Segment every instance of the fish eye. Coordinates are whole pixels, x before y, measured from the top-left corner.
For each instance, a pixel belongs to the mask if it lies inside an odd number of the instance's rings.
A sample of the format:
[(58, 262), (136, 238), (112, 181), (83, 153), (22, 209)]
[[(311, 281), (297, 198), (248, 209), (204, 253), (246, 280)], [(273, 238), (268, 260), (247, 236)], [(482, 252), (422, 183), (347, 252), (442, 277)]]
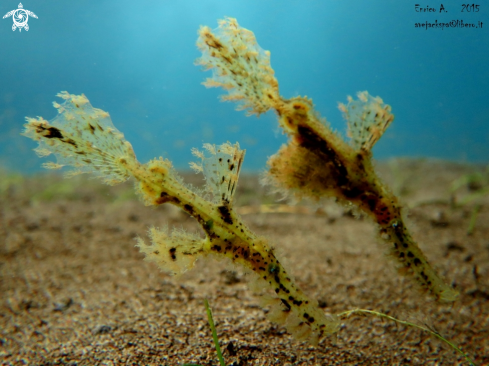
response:
[(279, 271), (279, 267), (276, 265), (272, 263), (268, 266), (268, 271), (270, 274), (277, 273)]

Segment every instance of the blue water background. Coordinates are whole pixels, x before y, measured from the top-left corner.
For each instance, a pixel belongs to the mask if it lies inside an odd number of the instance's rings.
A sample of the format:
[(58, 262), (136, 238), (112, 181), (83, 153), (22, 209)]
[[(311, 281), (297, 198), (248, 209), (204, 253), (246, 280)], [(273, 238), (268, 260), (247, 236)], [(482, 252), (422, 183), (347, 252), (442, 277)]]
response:
[[(206, 88), (200, 84), (209, 75), (193, 64), (199, 53), (195, 45), (199, 25), (217, 26), (217, 20), (227, 16), (236, 17), (241, 26), (253, 30), (261, 47), (271, 51), (271, 61), (280, 85), (280, 94), (287, 98), (302, 94), (312, 97), (319, 111), (335, 129), (344, 134), (346, 125), (336, 104), (359, 91), (366, 90), (390, 104), (397, 119), (373, 150), (378, 159), (403, 156), (428, 157), (471, 162), (489, 162), (489, 5), (480, 1), (480, 12), (462, 12), (462, 2), (443, 1), (447, 13), (417, 13), (414, 5), (420, 1), (241, 0), (101, 1), (29, 1), (22, 5), (37, 15), (39, 19), (29, 18), (29, 31), (12, 31), (12, 18), (0, 19), (0, 165), (25, 172), (38, 170), (42, 161), (31, 150), (37, 144), (19, 135), (25, 116), (42, 116), (50, 121), (57, 114), (52, 104), (58, 92), (84, 93), (95, 107), (108, 111), (114, 123), (134, 146), (138, 158), (142, 161), (161, 155), (171, 159), (177, 168), (188, 168), (191, 147), (201, 147), (204, 142), (217, 143), (238, 141), (247, 150), (244, 171), (264, 170), (266, 161), (286, 140), (279, 129), (273, 111), (259, 117), (246, 117), (244, 112), (236, 112), (234, 103), (221, 103), (218, 99), (223, 90)], [(456, 19), (472, 23), (484, 22), (482, 29), (415, 29), (415, 22), (447, 22)], [(0, 16), (18, 7), (17, 2), (4, 0), (0, 4)], [(439, 7), (440, 3), (424, 3), (420, 6)]]

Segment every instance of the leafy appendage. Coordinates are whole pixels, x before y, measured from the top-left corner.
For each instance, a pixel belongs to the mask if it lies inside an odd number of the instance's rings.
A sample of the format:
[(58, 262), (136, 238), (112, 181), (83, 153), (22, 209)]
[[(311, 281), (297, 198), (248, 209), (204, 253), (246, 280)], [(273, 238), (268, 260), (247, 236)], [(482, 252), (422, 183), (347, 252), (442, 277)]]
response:
[(232, 145), (228, 142), (219, 146), (208, 144), (203, 144), (208, 156), (204, 153), (194, 148), (192, 151), (193, 155), (201, 159), (201, 163), (191, 163), (190, 166), (197, 172), (202, 172), (206, 180), (206, 191), (211, 194), (215, 204), (220, 204), (231, 205), (236, 189), (241, 167), (246, 150), (240, 150), (239, 143)]
[(25, 129), (22, 134), (40, 143), (36, 151), (41, 158), (55, 153), (57, 163), (47, 163), (43, 166), (50, 169), (58, 169), (64, 166), (71, 166), (76, 169), (68, 172), (68, 176), (84, 173), (93, 173), (106, 183), (112, 185), (122, 182), (128, 179), (130, 175), (126, 165), (135, 163), (136, 159), (132, 146), (114, 126), (108, 113), (92, 107), (88, 100), (83, 94), (78, 96), (62, 92), (57, 95), (65, 100), (61, 105), (55, 102), (53, 103), (59, 113), (57, 117), (48, 122), (41, 117), (35, 118), (26, 118), (28, 123), (24, 125)]
[(380, 97), (373, 97), (366, 91), (357, 93), (358, 101), (349, 96), (347, 105), (339, 103), (339, 108), (343, 113), (348, 125), (348, 135), (351, 139), (352, 146), (358, 150), (362, 149), (366, 151), (370, 151), (374, 145), (380, 138), (388, 127), (394, 121), (394, 116), (391, 112), (391, 106), (385, 105)]
[(229, 95), (221, 97), (223, 101), (239, 101), (238, 110), (248, 109), (248, 115), (254, 114), (259, 115), (268, 111), (275, 101), (279, 100), (278, 82), (274, 76), (274, 71), (270, 65), (270, 52), (262, 50), (257, 43), (253, 32), (240, 27), (235, 18), (227, 18), (219, 21), (219, 28), (212, 32), (208, 26), (200, 27), (197, 45), (202, 52), (202, 57), (196, 60), (196, 64), (203, 66), (205, 70), (212, 69), (213, 77), (208, 79), (203, 83), (207, 87), (221, 87), (228, 91)]
[(203, 248), (205, 240), (196, 235), (187, 233), (183, 230), (174, 229), (170, 235), (168, 233), (168, 227), (161, 230), (153, 227), (149, 229), (149, 234), (152, 244), (148, 245), (139, 237), (137, 245), (142, 253), (146, 255), (145, 260), (156, 264), (161, 269), (174, 275), (180, 275), (192, 268), (199, 255), (203, 254)]

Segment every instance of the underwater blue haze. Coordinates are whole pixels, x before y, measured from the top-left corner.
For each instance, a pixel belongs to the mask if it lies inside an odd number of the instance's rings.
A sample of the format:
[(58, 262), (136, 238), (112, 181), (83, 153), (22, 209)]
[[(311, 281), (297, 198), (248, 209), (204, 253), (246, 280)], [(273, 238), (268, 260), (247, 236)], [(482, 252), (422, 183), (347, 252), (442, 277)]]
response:
[[(462, 1), (441, 1), (447, 12), (439, 13), (440, 2), (409, 1), (319, 0), (229, 0), (93, 1), (25, 0), (23, 6), (37, 15), (39, 19), (29, 18), (29, 31), (12, 31), (13, 18), (0, 19), (0, 164), (14, 170), (28, 172), (40, 170), (40, 161), (31, 150), (36, 144), (20, 135), (25, 116), (42, 116), (49, 121), (57, 115), (52, 103), (60, 91), (86, 95), (93, 106), (109, 112), (115, 125), (133, 145), (141, 163), (156, 156), (171, 158), (177, 168), (187, 169), (192, 147), (201, 147), (203, 143), (239, 142), (247, 151), (243, 171), (263, 171), (267, 159), (285, 140), (272, 111), (257, 118), (235, 111), (235, 103), (220, 103), (217, 97), (225, 92), (220, 89), (207, 89), (200, 83), (211, 75), (193, 64), (199, 53), (195, 45), (199, 25), (217, 26), (217, 20), (226, 16), (235, 17), (241, 26), (254, 32), (261, 47), (271, 51), (271, 62), (280, 85), (280, 94), (287, 98), (300, 94), (311, 97), (320, 113), (337, 130), (345, 135), (346, 125), (337, 106), (337, 102), (346, 102), (346, 96), (365, 90), (392, 106), (395, 121), (374, 149), (376, 159), (404, 156), (436, 158), (486, 164), (489, 160), (489, 4), (480, 1), (479, 12), (462, 12)], [(414, 23), (436, 22), (459, 20), (477, 25), (483, 21), (483, 28), (418, 29)], [(18, 8), (17, 0), (3, 0), (0, 4), (0, 16)], [(436, 8), (436, 12), (416, 12), (415, 4)]]

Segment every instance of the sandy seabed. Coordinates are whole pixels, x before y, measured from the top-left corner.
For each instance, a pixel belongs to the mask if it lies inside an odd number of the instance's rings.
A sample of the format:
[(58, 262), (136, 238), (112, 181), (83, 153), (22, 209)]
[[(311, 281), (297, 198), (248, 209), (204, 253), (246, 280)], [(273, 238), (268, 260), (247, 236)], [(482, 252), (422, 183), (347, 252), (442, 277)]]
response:
[[(133, 238), (146, 235), (148, 226), (174, 226), (199, 230), (192, 218), (172, 206), (144, 207), (132, 194), (130, 184), (111, 188), (84, 178), (67, 180), (48, 175), (20, 179), (0, 178), (0, 364), (6, 365), (180, 365), (187, 363), (218, 365), (204, 306), (205, 297), (212, 307), (220, 342), (227, 365), (443, 365), (468, 364), (464, 358), (435, 338), (418, 330), (373, 317), (353, 316), (344, 320), (337, 337), (323, 339), (317, 347), (293, 339), (285, 329), (268, 321), (259, 301), (247, 287), (246, 277), (240, 268), (211, 257), (200, 259), (194, 269), (179, 278), (172, 278), (144, 260)], [(264, 212), (275, 199), (265, 194), (256, 177), (245, 177), (241, 180), (236, 203), (245, 223), (256, 233), (270, 238), (281, 260), (303, 290), (318, 301), (325, 311), (335, 313), (357, 308), (375, 310), (434, 329), (459, 346), (479, 365), (489, 365), (489, 197), (480, 198), (462, 207), (450, 207), (449, 183), (478, 168), (443, 162), (397, 160), (388, 164), (380, 164), (378, 168), (408, 208), (408, 225), (432, 264), (460, 291), (460, 299), (452, 304), (438, 304), (419, 292), (410, 280), (397, 274), (393, 264), (384, 255), (385, 250), (376, 238), (375, 225), (367, 218), (357, 218), (346, 208), (329, 200), (313, 206), (303, 202), (294, 207), (284, 200), (274, 213)], [(456, 202), (481, 188), (472, 184), (457, 190)], [(475, 208), (479, 209), (473, 234), (466, 235)]]

